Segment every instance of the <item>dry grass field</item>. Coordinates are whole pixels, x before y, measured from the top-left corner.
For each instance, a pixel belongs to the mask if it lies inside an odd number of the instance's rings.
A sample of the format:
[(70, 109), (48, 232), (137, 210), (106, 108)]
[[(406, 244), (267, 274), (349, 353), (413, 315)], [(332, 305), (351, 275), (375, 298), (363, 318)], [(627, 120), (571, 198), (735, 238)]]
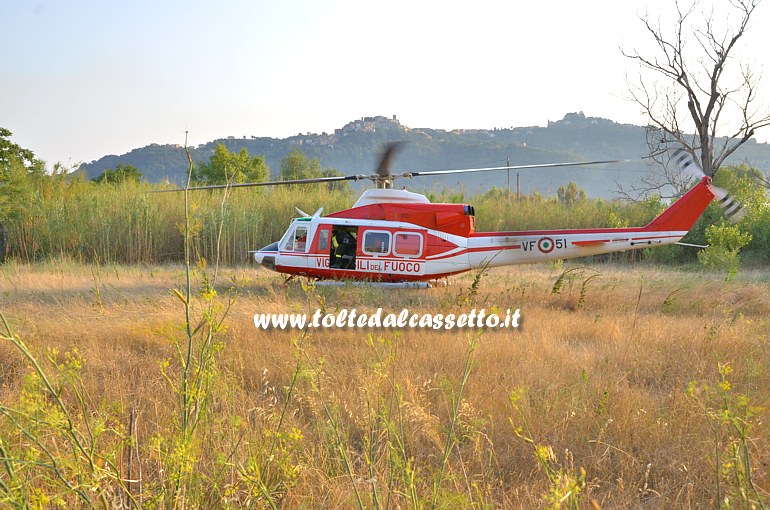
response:
[[(449, 285), (425, 290), (360, 287), (308, 287), (250, 267), (220, 269), (210, 288), (213, 270), (194, 272), (190, 304), (192, 336), (185, 333), (185, 271), (181, 266), (94, 266), (54, 262), (30, 266), (10, 263), (0, 267), (0, 311), (31, 357), (6, 337), (0, 345), (0, 507), (285, 508), (762, 508), (770, 499), (770, 437), (766, 409), (770, 403), (770, 273), (746, 270), (727, 283), (723, 275), (641, 266), (597, 265), (564, 273), (569, 266), (545, 265), (494, 270), (474, 281), (474, 274), (451, 279)], [(310, 332), (255, 329), (253, 314), (350, 310), (372, 313), (379, 307), (392, 312), (437, 313), (521, 309), (522, 327), (513, 330), (321, 329)]]

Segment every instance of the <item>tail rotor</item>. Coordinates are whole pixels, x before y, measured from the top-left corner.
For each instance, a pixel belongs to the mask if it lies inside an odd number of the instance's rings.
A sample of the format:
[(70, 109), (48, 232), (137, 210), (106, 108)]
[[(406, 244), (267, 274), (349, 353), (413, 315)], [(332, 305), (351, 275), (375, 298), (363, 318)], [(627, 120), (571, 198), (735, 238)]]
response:
[[(711, 184), (710, 187), (720, 207), (724, 212), (727, 218), (733, 223), (739, 222), (747, 213), (746, 209), (725, 190)], [(671, 160), (673, 160), (684, 174), (701, 179), (706, 176), (704, 172), (700, 166), (689, 152), (680, 148), (674, 150), (671, 155)]]

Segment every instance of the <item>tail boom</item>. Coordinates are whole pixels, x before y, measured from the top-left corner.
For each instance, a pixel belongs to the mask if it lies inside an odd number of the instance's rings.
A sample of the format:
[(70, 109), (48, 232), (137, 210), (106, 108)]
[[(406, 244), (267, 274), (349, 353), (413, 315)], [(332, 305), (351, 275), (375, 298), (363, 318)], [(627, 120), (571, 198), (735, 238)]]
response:
[(530, 263), (552, 259), (566, 259), (675, 243), (681, 240), (693, 226), (715, 196), (711, 188), (711, 179), (705, 176), (698, 184), (644, 227), (553, 230), (509, 232), (476, 232), (468, 240), (469, 255), (471, 267), (490, 266), (488, 267)]

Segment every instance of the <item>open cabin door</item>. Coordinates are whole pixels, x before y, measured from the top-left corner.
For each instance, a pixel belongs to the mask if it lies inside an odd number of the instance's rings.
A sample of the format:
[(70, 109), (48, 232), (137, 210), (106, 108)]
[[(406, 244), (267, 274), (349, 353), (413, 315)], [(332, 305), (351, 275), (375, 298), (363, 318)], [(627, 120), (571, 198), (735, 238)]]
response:
[(357, 226), (350, 226), (334, 225), (331, 230), (330, 245), (330, 266), (332, 269), (353, 270), (357, 270), (356, 259), (358, 248), (358, 236), (359, 230)]
[(356, 270), (356, 255), (357, 249), (358, 227), (353, 226), (327, 225), (320, 224), (317, 228), (313, 241), (311, 249), (313, 267), (331, 269)]

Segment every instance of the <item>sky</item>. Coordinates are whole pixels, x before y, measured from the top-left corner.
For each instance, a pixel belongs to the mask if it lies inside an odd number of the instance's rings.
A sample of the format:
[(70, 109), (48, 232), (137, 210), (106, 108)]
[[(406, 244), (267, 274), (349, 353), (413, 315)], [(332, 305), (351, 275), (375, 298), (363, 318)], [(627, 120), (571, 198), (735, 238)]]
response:
[[(384, 3), (365, 0), (218, 0), (48, 1), (0, 0), (3, 16), (0, 44), (0, 124), (13, 132), (12, 141), (31, 150), (50, 165), (56, 162), (71, 166), (152, 144), (184, 144), (196, 145), (229, 136), (267, 136), (283, 138), (301, 133), (331, 132), (352, 120), (367, 116), (396, 116), (405, 126), (441, 129), (544, 126), (572, 111), (640, 126), (646, 123), (638, 105), (628, 99), (629, 81), (638, 78), (638, 68), (620, 49), (652, 52), (640, 18), (646, 15), (668, 27), (675, 4), (669, 0), (552, 0), (548, 2), (500, 0), (390, 0)], [(734, 55), (770, 77), (770, 1), (756, 9), (749, 30)], [(714, 0), (714, 19), (729, 25), (725, 0)], [(770, 84), (758, 90), (765, 112), (770, 104)], [(770, 141), (770, 127), (755, 137), (762, 142)]]

